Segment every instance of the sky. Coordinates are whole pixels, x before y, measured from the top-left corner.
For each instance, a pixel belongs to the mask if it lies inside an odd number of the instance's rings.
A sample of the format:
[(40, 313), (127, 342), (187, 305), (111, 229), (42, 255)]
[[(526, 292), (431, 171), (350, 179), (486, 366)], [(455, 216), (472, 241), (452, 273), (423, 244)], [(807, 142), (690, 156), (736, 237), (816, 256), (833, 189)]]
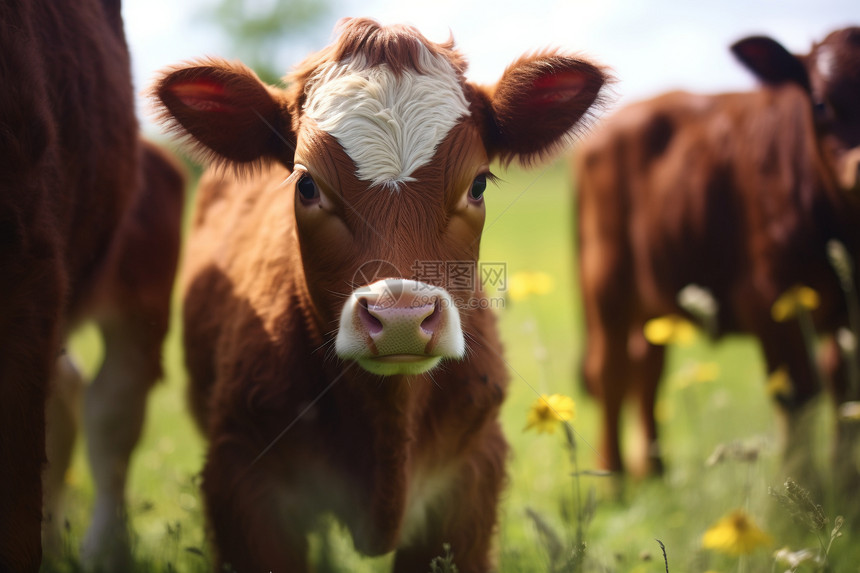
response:
[[(672, 89), (711, 92), (750, 89), (755, 85), (751, 76), (732, 58), (727, 46), (750, 34), (770, 35), (794, 53), (806, 53), (813, 42), (821, 39), (830, 31), (850, 25), (860, 25), (860, 0), (517, 0), (338, 0), (331, 14), (313, 30), (302, 32), (303, 42), (296, 46), (295, 38), (284, 39), (284, 72), (312, 51), (324, 47), (332, 38), (332, 28), (342, 16), (371, 16), (384, 24), (405, 23), (414, 25), (431, 40), (444, 41), (451, 34), (470, 63), (469, 79), (483, 83), (493, 83), (510, 63), (524, 53), (551, 46), (577, 53), (611, 68), (617, 79), (610, 111), (626, 103)], [(147, 87), (160, 69), (196, 57), (213, 55), (233, 59), (229, 44), (204, 22), (207, 7), (213, 0), (126, 0), (123, 10), (132, 55), (134, 78), (138, 92)], [(145, 131), (158, 131), (147, 119), (147, 107), (141, 99), (139, 108)]]

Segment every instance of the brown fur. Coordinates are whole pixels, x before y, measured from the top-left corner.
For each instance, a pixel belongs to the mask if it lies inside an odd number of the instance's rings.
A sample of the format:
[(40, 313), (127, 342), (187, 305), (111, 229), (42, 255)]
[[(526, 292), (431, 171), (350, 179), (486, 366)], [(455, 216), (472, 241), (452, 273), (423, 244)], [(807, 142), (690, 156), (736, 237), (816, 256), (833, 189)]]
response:
[[(545, 111), (517, 94), (498, 102), (494, 91), (462, 82), (474, 114), (455, 127), (436, 150), (434, 159), (394, 192), (357, 179), (354, 163), (334, 139), (303, 118), (300, 104), (308, 77), (331, 58), (366, 50), (370, 61), (395, 68), (413, 65), (418, 43), (448, 57), (457, 73), (465, 71), (465, 60), (449, 44), (432, 46), (411, 27), (383, 28), (367, 19), (345, 22), (338, 42), (299, 65), (289, 91), (263, 90), (247, 70), (212, 62), (167, 72), (154, 88), (169, 122), (232, 164), (277, 159), (247, 179), (209, 172), (201, 182), (185, 275), (185, 343), (193, 411), (210, 441), (202, 486), (220, 566), (229, 563), (238, 571), (308, 571), (306, 536), (320, 514), (331, 511), (350, 529), (357, 548), (370, 556), (396, 550), (395, 571), (423, 571), (450, 541), (460, 572), (486, 571), (492, 566), (489, 553), (507, 449), (497, 418), (508, 381), (492, 314), (486, 309), (460, 309), (468, 346), (465, 360), (448, 362), (423, 375), (379, 377), (334, 356), (332, 346), (342, 305), (356, 286), (357, 271), (366, 261), (386, 260), (397, 276), (411, 278), (415, 261), (477, 261), (484, 206), (465, 205), (465, 193), (490, 160), (505, 153), (520, 156), (488, 128), (513, 105), (528, 108), (510, 125), (526, 132), (523, 121)], [(537, 80), (576, 65), (588, 89), (545, 107), (567, 118), (566, 129), (547, 135), (531, 134), (534, 151), (539, 153), (562, 138), (592, 103), (605, 78), (599, 69), (554, 53)], [(248, 100), (270, 126), (280, 126), (275, 138), (240, 119), (237, 130), (229, 115), (207, 112), (212, 81), (234, 93), (226, 105), (237, 110)], [(428, 508), (423, 530), (403, 539), (409, 499), (435, 483), (443, 475), (444, 488)], [(291, 170), (296, 162), (308, 167), (326, 202), (308, 207), (298, 198)], [(450, 293), (460, 302), (483, 298), (480, 286)], [(247, 149), (232, 153), (241, 142)]]
[[(0, 571), (37, 571), (40, 562), (41, 472), (45, 457), (45, 402), (48, 383), (72, 316), (79, 316), (104, 277), (116, 270), (119, 279), (133, 275), (133, 265), (112, 258), (111, 251), (127, 222), (126, 214), (135, 203), (141, 178), (140, 155), (127, 52), (117, 3), (106, 6), (94, 0), (84, 0), (73, 6), (63, 3), (13, 0), (0, 6), (0, 146), (0, 309)], [(159, 272), (168, 279), (172, 274), (171, 253), (164, 253)], [(138, 286), (125, 282), (126, 300), (134, 297)], [(146, 162), (162, 163), (147, 149)], [(150, 261), (156, 253), (149, 251), (144, 254)]]
[[(796, 322), (775, 323), (770, 308), (779, 295), (796, 284), (807, 284), (821, 293), (822, 305), (813, 315), (819, 332), (832, 333), (847, 322), (845, 299), (825, 254), (829, 239), (842, 240), (856, 260), (860, 253), (858, 181), (839, 186), (836, 174), (849, 159), (847, 150), (860, 144), (860, 42), (857, 28), (833, 33), (806, 57), (794, 58), (772, 40), (755, 37), (735, 44), (735, 53), (769, 85), (754, 92), (708, 96), (672, 93), (630, 106), (605, 123), (578, 153), (579, 247), (587, 330), (585, 378), (603, 406), (602, 462), (616, 472), (623, 468), (618, 432), (620, 409), (625, 397), (636, 397), (644, 444), (639, 470), (662, 468), (653, 410), (665, 349), (646, 343), (641, 330), (648, 319), (671, 313), (684, 313), (676, 301), (677, 292), (692, 283), (709, 289), (719, 303), (718, 333), (749, 332), (760, 340), (769, 373), (786, 366), (793, 382), (793, 393), (778, 400), (789, 424), (789, 466), (800, 471), (808, 459), (799, 422), (802, 410), (819, 389)], [(823, 82), (814, 61), (824, 49), (838, 53), (830, 82)], [(829, 371), (838, 404), (848, 399), (844, 367)]]

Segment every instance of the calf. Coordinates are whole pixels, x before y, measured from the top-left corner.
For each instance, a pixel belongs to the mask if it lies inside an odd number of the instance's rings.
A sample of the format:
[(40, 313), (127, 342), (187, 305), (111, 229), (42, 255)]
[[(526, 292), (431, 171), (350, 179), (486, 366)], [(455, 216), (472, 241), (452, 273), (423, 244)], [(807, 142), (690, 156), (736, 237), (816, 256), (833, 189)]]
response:
[[(48, 406), (52, 415), (49, 447), (54, 463), (44, 479), (51, 488), (59, 486), (68, 459), (74, 419), (63, 397), (74, 396), (78, 378), (61, 351), (65, 336), (76, 323), (97, 311), (105, 336), (105, 366), (87, 391), (86, 420), (96, 487), (96, 517), (87, 538), (90, 555), (125, 554), (122, 495), (129, 455), (141, 427), (145, 393), (160, 371), (160, 348), (167, 324), (170, 288), (177, 257), (182, 180), (171, 161), (138, 139), (128, 58), (118, 1), (79, 0), (75, 2), (9, 0), (0, 6), (0, 275), (0, 571), (37, 571), (41, 559), (42, 471), (46, 455), (45, 420), (46, 400), (52, 375), (57, 387)], [(48, 491), (45, 501), (53, 508), (57, 496)]]
[(346, 20), (335, 43), (304, 61), (287, 79), (287, 90), (264, 85), (243, 65), (209, 59), (169, 70), (153, 89), (170, 125), (229, 168), (208, 173), (200, 184), (185, 272), (184, 336), (193, 410), (210, 443), (201, 484), (220, 564), (241, 571), (308, 571), (306, 535), (320, 514), (331, 512), (350, 529), (356, 548), (372, 556), (396, 550), (395, 571), (423, 571), (449, 541), (461, 572), (487, 571), (507, 448), (497, 417), (508, 384), (496, 329), (478, 280), (449, 281), (421, 270), (438, 264), (476, 266), (484, 217), (484, 194), (491, 160), (533, 162), (565, 143), (606, 82), (604, 72), (588, 62), (553, 51), (523, 57), (509, 67), (493, 89), (466, 82), (466, 63), (452, 43), (434, 44), (409, 27), (382, 27), (371, 20)]
[[(716, 333), (749, 332), (759, 339), (769, 373), (785, 367), (791, 378), (792, 390), (776, 398), (788, 430), (787, 471), (801, 471), (808, 458), (801, 421), (806, 405), (820, 388), (796, 321), (776, 323), (770, 309), (780, 295), (796, 284), (808, 284), (820, 293), (821, 304), (812, 317), (819, 332), (830, 333), (847, 324), (846, 302), (837, 276), (828, 263), (825, 245), (834, 238), (842, 242), (856, 259), (860, 253), (858, 164), (860, 153), (860, 28), (849, 28), (831, 33), (806, 56), (794, 56), (769, 37), (751, 37), (733, 45), (734, 54), (765, 84), (758, 91), (707, 96), (674, 92), (622, 109), (583, 145), (577, 160), (578, 184), (579, 256), (587, 329), (584, 370), (587, 383), (603, 405), (602, 460), (610, 470), (623, 470), (618, 431), (620, 409), (627, 395), (636, 395), (646, 460), (640, 467), (659, 471), (662, 466), (653, 411), (665, 348), (649, 344), (643, 337), (644, 322), (659, 315), (686, 313), (675, 300), (680, 290), (691, 283), (709, 289), (719, 304)], [(849, 396), (844, 365), (831, 341), (828, 375), (837, 404), (858, 396)], [(847, 478), (856, 484), (847, 425), (842, 425), (839, 449)]]

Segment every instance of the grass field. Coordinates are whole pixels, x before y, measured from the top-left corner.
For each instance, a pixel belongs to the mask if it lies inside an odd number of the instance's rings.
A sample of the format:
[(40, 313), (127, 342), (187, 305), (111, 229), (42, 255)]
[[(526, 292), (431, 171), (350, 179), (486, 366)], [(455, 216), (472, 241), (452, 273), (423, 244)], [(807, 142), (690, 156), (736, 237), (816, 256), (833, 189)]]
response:
[[(580, 498), (594, 518), (583, 524), (585, 552), (574, 567), (563, 564), (576, 544), (576, 482), (563, 431), (544, 435), (523, 431), (529, 407), (539, 394), (563, 393), (572, 396), (576, 402), (575, 432), (578, 469), (596, 468), (598, 405), (584, 394), (578, 377), (583, 330), (573, 251), (573, 201), (566, 164), (558, 163), (537, 171), (497, 170), (503, 182), (487, 191), (488, 216), (482, 246), (482, 262), (505, 262), (508, 276), (527, 271), (541, 271), (553, 277), (551, 292), (507, 303), (499, 313), (511, 378), (510, 394), (503, 411), (503, 424), (513, 451), (509, 466), (510, 483), (503, 497), (498, 545), (499, 569), (503, 572), (587, 571), (660, 572), (667, 570), (657, 539), (665, 545), (669, 572), (788, 571), (790, 566), (774, 564), (772, 553), (782, 547), (819, 549), (819, 536), (827, 543), (836, 511), (831, 500), (822, 500), (831, 522), (818, 536), (794, 524), (768, 493), (768, 487), (780, 488), (774, 414), (765, 394), (765, 374), (756, 348), (749, 339), (731, 338), (715, 343), (700, 341), (689, 347), (671, 350), (658, 408), (668, 473), (663, 479), (627, 483), (623, 501), (612, 501), (605, 477), (579, 477)], [(175, 324), (166, 347), (166, 378), (151, 395), (145, 432), (134, 458), (128, 493), (139, 571), (208, 571), (202, 511), (195, 478), (203, 463), (203, 443), (186, 412), (179, 326)], [(702, 548), (702, 536), (718, 519), (741, 507), (772, 537), (772, 544), (746, 557), (724, 556)], [(319, 571), (368, 572), (386, 571), (391, 558), (361, 559), (352, 552), (350, 540), (335, 525), (313, 540)], [(84, 532), (93, 492), (80, 443), (68, 479), (68, 546), (74, 549)], [(829, 554), (830, 571), (860, 571), (860, 536), (846, 527)], [(739, 442), (758, 451), (755, 461), (728, 460), (708, 468), (705, 463), (718, 445)], [(98, 363), (99, 345), (95, 331), (83, 331), (71, 346), (89, 372)], [(826, 466), (830, 421), (826, 400), (822, 400), (816, 434), (817, 458)], [(720, 371), (716, 381), (687, 385), (683, 376), (692, 365), (716, 362)], [(46, 571), (78, 571), (73, 549), (68, 557), (42, 568)], [(798, 571), (813, 571), (817, 568), (803, 564)]]

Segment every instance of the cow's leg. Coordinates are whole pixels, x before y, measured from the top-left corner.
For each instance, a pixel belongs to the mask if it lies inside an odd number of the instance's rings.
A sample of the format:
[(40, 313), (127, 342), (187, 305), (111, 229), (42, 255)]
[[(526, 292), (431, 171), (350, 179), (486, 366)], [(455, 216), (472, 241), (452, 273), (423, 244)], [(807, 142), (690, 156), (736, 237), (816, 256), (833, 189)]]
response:
[(95, 487), (95, 500), (92, 521), (85, 537), (82, 549), (82, 558), (88, 564), (110, 570), (123, 570), (130, 559), (124, 493), (131, 453), (140, 436), (144, 420), (147, 395), (153, 384), (161, 375), (160, 357), (164, 326), (153, 327), (152, 322), (128, 317), (123, 319), (105, 321), (100, 325), (104, 340), (105, 358), (100, 370), (92, 384), (87, 388), (84, 405), (84, 423), (88, 447), (88, 455)]
[(178, 258), (184, 181), (181, 174), (168, 158), (150, 144), (142, 142), (142, 168), (144, 183), (132, 211), (117, 233), (111, 254), (94, 299), (101, 304), (99, 325), (104, 339), (105, 360), (96, 378), (85, 393), (84, 422), (96, 494), (93, 519), (84, 541), (82, 555), (89, 563), (104, 565), (106, 570), (121, 570), (112, 564), (124, 562), (130, 557), (125, 519), (124, 492), (130, 456), (141, 432), (149, 389), (161, 375), (161, 358), (162, 344), (169, 325), (171, 292)]
[[(598, 464), (609, 471), (621, 473), (624, 469), (619, 431), (621, 410), (630, 385), (630, 357), (628, 353), (628, 338), (631, 325), (634, 300), (631, 257), (624, 244), (619, 222), (621, 215), (608, 216), (597, 208), (594, 218), (583, 219), (580, 240), (580, 267), (586, 328), (583, 372), (587, 388), (599, 401), (602, 409), (601, 433)], [(583, 195), (580, 209), (587, 213), (590, 195)]]
[(812, 437), (815, 424), (814, 420), (815, 410), (812, 400), (820, 390), (819, 378), (813, 367), (816, 358), (809, 356), (797, 324), (792, 322), (782, 324), (772, 323), (765, 333), (759, 333), (767, 367), (768, 377), (780, 369), (785, 369), (790, 377), (790, 389), (777, 392), (774, 396), (778, 409), (778, 420), (784, 458), (783, 463), (783, 471), (786, 477), (791, 477), (801, 484), (816, 491), (821, 491), (820, 477), (814, 469), (811, 454), (813, 450)]
[(57, 369), (51, 381), (46, 408), (46, 445), (47, 465), (43, 475), (44, 503), (43, 544), (46, 552), (59, 554), (63, 546), (62, 541), (63, 511), (62, 506), (65, 480), (78, 431), (80, 403), (84, 382), (69, 354), (63, 354), (57, 362)]
[(621, 410), (629, 387), (630, 363), (627, 346), (628, 330), (626, 324), (616, 324), (605, 320), (601, 317), (589, 323), (584, 361), (584, 373), (589, 390), (599, 400), (602, 411), (601, 432), (598, 463), (604, 468), (613, 472), (623, 472), (624, 466), (621, 448), (620, 427)]
[(652, 345), (645, 339), (642, 326), (637, 326), (630, 332), (629, 351), (632, 357), (631, 375), (633, 382), (632, 390), (637, 398), (639, 429), (638, 435), (641, 442), (637, 450), (639, 454), (634, 470), (638, 475), (662, 474), (664, 470), (662, 455), (659, 447), (657, 426), (655, 414), (657, 391), (663, 370), (665, 359), (665, 347)]
[(428, 523), (423, 535), (395, 552), (394, 573), (410, 573), (429, 570), (432, 559), (443, 555), (443, 544), (450, 544), (454, 562), (461, 573), (481, 573), (493, 570), (490, 549), (497, 518), (498, 501), (505, 478), (504, 465), (508, 447), (498, 426), (494, 425), (486, 429), (480, 448), (475, 451), (469, 461), (464, 463), (457, 481), (446, 498), (442, 500), (439, 507), (431, 509)]
[[(17, 356), (0, 356), (0, 571), (37, 572), (41, 559), (40, 534), (41, 520), (41, 472), (44, 459), (44, 399), (49, 371), (38, 364), (39, 360), (52, 355), (55, 349), (53, 344), (41, 344), (36, 340), (26, 349), (36, 360), (26, 361)], [(22, 336), (20, 329), (14, 336)]]
[[(834, 481), (837, 493), (841, 495), (853, 495), (860, 486), (860, 421), (851, 416), (843, 418), (837, 417), (835, 438), (832, 454)], [(843, 404), (860, 399), (857, 394), (856, 381), (852, 380), (852, 370), (835, 339), (831, 338), (823, 348), (822, 357), (823, 368), (827, 375), (825, 380), (830, 383), (828, 390), (838, 411)]]
[[(41, 473), (44, 460), (44, 401), (51, 359), (56, 347), (52, 344), (42, 344), (37, 337), (25, 348), (31, 360), (10, 354), (4, 349), (5, 356), (0, 357), (0, 572), (34, 572), (38, 570), (41, 559), (40, 537), (42, 492), (41, 487)], [(14, 336), (28, 336), (19, 330)], [(19, 345), (18, 349), (24, 350), (24, 345)]]
[[(42, 473), (45, 456), (45, 405), (48, 383), (59, 347), (59, 320), (64, 281), (49, 241), (34, 234), (25, 242), (39, 251), (32, 253), (22, 253), (15, 242), (27, 235), (24, 229), (16, 227), (20, 219), (3, 220), (0, 204), (0, 266), (3, 270), (0, 277), (0, 571), (37, 572), (41, 561)], [(0, 195), (14, 196), (9, 189), (0, 188)]]
[(265, 571), (291, 573), (309, 572), (308, 557), (306, 496), (283, 480), (274, 483), (264, 469), (253, 464), (253, 454), (261, 450), (246, 444), (242, 447), (217, 437), (210, 438), (214, 448), (209, 451), (203, 473), (202, 490), (214, 543), (217, 551), (217, 571)]

